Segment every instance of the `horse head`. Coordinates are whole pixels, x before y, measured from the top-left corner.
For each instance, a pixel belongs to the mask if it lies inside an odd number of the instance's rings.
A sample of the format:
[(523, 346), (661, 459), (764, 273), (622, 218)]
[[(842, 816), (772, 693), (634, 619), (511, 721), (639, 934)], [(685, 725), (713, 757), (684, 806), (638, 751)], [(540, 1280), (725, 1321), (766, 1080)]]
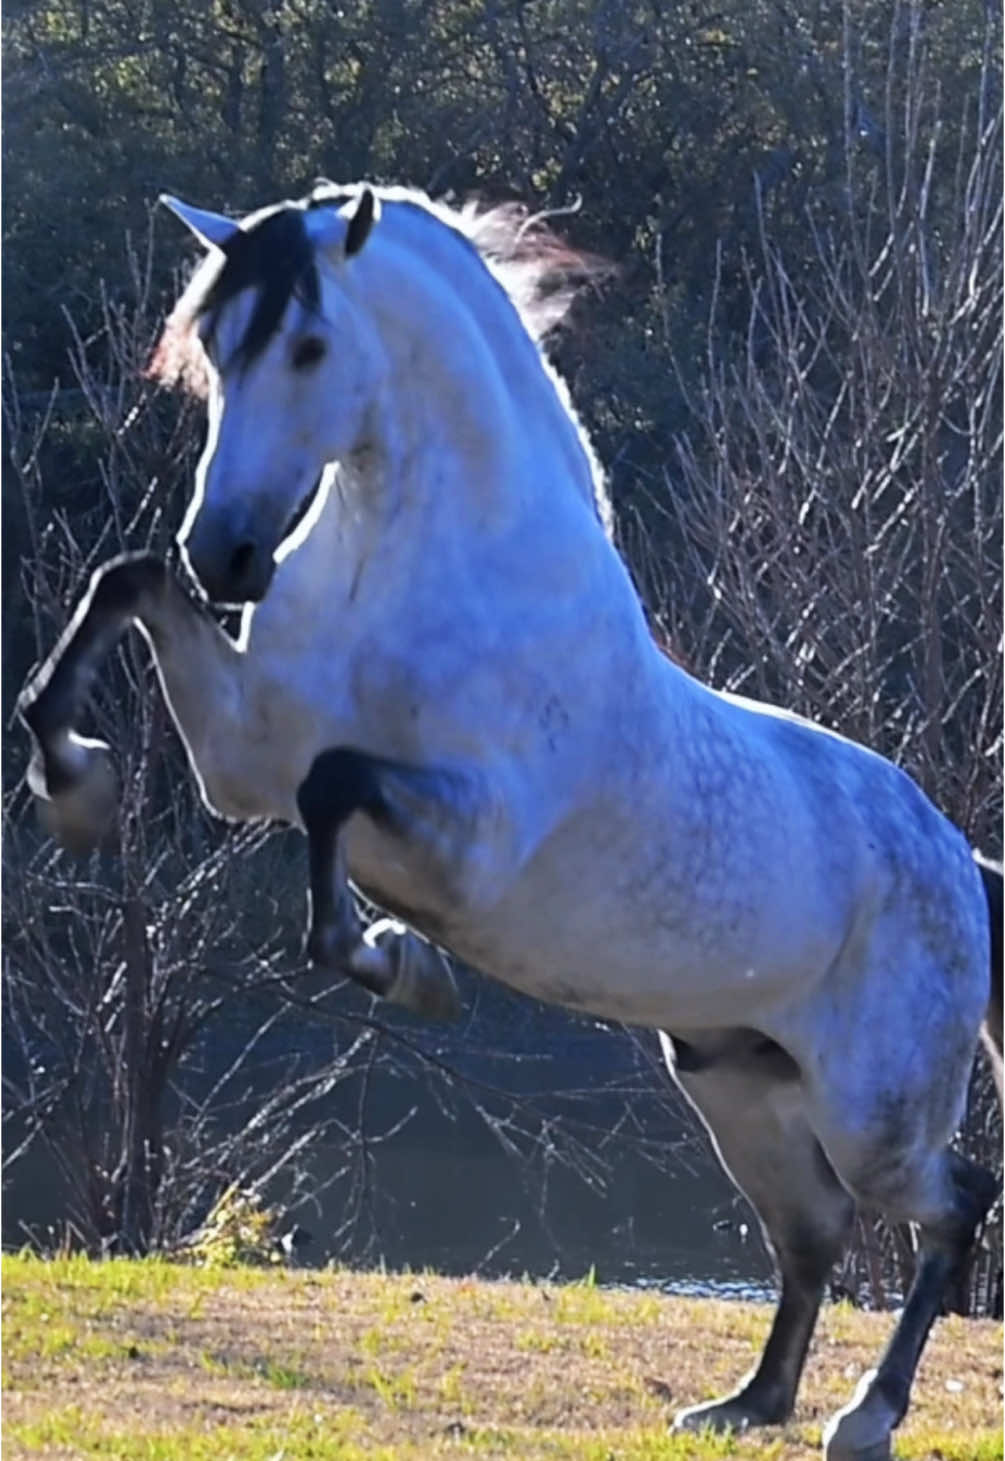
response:
[(201, 374), (207, 397), (208, 433), (179, 540), (192, 572), (212, 602), (237, 604), (262, 600), (269, 587), (278, 556), (304, 526), (329, 464), (353, 454), (366, 434), (368, 411), (383, 379), (383, 350), (366, 312), (357, 307), (347, 279), (379, 216), (373, 191), (363, 187), (353, 197), (316, 195), (302, 203), (282, 203), (237, 222), (166, 196), (162, 200), (208, 251), (172, 315), (154, 358), (152, 373), (160, 378)]

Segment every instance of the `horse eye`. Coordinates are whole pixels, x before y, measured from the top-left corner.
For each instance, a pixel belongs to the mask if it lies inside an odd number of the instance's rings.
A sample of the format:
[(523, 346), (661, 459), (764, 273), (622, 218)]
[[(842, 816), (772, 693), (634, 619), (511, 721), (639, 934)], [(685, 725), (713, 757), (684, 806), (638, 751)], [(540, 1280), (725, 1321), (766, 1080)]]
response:
[(299, 341), (294, 348), (291, 357), (291, 363), (294, 370), (301, 371), (309, 369), (318, 364), (324, 356), (326, 348), (323, 340), (316, 336), (307, 336)]

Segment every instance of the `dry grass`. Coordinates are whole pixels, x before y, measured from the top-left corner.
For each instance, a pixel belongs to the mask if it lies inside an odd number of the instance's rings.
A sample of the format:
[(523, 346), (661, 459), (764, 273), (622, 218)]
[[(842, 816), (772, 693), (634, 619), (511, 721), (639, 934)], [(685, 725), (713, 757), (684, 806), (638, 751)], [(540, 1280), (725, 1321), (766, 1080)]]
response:
[[(771, 1315), (766, 1306), (601, 1290), (588, 1284), (562, 1286), (339, 1271), (311, 1273), (191, 1270), (156, 1262), (8, 1259), (3, 1263), (5, 1456), (203, 1461), (353, 1461), (363, 1458), (510, 1457), (522, 1461), (673, 1461), (724, 1456), (790, 1461), (815, 1455), (825, 1418), (848, 1397), (860, 1372), (873, 1364), (892, 1321), (839, 1306), (824, 1311), (795, 1420), (783, 1429), (745, 1438), (667, 1438), (667, 1421), (675, 1408), (727, 1389), (758, 1354)], [(912, 1412), (898, 1436), (898, 1454), (913, 1461), (990, 1461), (1001, 1456), (1001, 1328), (993, 1323), (947, 1319), (938, 1324), (921, 1367)]]

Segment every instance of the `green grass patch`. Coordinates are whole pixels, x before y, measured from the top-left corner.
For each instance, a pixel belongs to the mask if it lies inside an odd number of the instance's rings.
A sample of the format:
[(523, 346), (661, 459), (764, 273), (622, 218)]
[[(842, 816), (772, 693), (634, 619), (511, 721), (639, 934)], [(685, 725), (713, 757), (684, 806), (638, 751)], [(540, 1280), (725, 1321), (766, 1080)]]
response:
[[(302, 1272), (61, 1258), (51, 1261), (16, 1254), (3, 1259), (5, 1461), (92, 1461), (327, 1461), (510, 1458), (519, 1461), (708, 1461), (730, 1456), (758, 1461), (818, 1461), (821, 1429), (882, 1352), (893, 1316), (863, 1314), (844, 1305), (824, 1308), (795, 1415), (790, 1424), (738, 1437), (667, 1435), (674, 1411), (731, 1389), (759, 1352), (770, 1326), (771, 1307), (602, 1289), (593, 1276), (569, 1285), (447, 1279), (432, 1273)], [(922, 1364), (909, 1416), (894, 1440), (901, 1461), (1001, 1461), (1001, 1326), (947, 1317), (936, 1325)]]
[[(102, 1417), (70, 1405), (32, 1423), (15, 1424), (6, 1431), (6, 1442), (41, 1454), (58, 1449), (81, 1459), (99, 1457), (104, 1461), (205, 1461), (325, 1461), (358, 1461), (365, 1456), (383, 1454), (368, 1451), (363, 1443), (353, 1438), (360, 1429), (359, 1418), (351, 1415), (342, 1419), (305, 1413), (294, 1414), (281, 1424), (251, 1419), (238, 1425), (176, 1426), (167, 1431), (126, 1429), (111, 1425)], [(386, 1450), (385, 1458), (395, 1454)]]

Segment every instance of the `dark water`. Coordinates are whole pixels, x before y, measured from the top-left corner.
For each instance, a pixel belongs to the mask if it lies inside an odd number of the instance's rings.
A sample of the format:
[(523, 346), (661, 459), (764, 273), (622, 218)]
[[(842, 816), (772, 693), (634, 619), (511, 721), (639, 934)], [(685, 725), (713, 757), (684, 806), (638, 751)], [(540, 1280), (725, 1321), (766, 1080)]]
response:
[[(632, 1156), (617, 1163), (601, 1191), (593, 1191), (571, 1172), (552, 1172), (545, 1187), (534, 1176), (522, 1175), (501, 1155), (453, 1157), (449, 1152), (390, 1151), (383, 1160), (384, 1201), (379, 1204), (380, 1258), (391, 1267), (427, 1267), (453, 1274), (514, 1275), (576, 1279), (592, 1271), (598, 1283), (654, 1287), (670, 1291), (760, 1297), (770, 1292), (771, 1268), (749, 1210), (709, 1158), (667, 1174)], [(302, 1219), (321, 1249), (331, 1220), (323, 1202), (312, 1216), (305, 1212)]]
[[(298, 1223), (311, 1237), (298, 1256), (305, 1265), (320, 1265), (333, 1258), (392, 1268), (430, 1269), (451, 1274), (578, 1279), (593, 1271), (597, 1283), (653, 1287), (676, 1292), (762, 1297), (770, 1291), (770, 1266), (749, 1211), (708, 1157), (693, 1152), (669, 1175), (631, 1153), (613, 1164), (602, 1190), (594, 1190), (573, 1173), (560, 1169), (543, 1175), (497, 1150), (455, 1152), (408, 1142), (404, 1131), (376, 1157), (362, 1202), (341, 1184), (285, 1211), (283, 1224)], [(18, 1163), (3, 1195), (3, 1246), (19, 1247), (28, 1228), (39, 1234), (62, 1228), (66, 1197), (50, 1164), (39, 1154)], [(312, 1162), (320, 1179), (339, 1154), (320, 1151)], [(345, 1231), (350, 1204), (355, 1220)]]
[[(519, 1275), (577, 1280), (592, 1271), (599, 1283), (656, 1286), (676, 1291), (764, 1295), (772, 1272), (752, 1214), (719, 1168), (695, 1119), (671, 1090), (661, 1061), (644, 1042), (472, 982), (467, 1022), (450, 1045), (438, 1034), (436, 1051), (458, 1074), (446, 1088), (419, 1077), (420, 1065), (378, 1071), (366, 1088), (367, 1143), (314, 1145), (300, 1190), (315, 1194), (308, 1201), (278, 1187), (266, 1195), (283, 1208), (282, 1227), (295, 1223), (311, 1235), (297, 1259), (312, 1266), (334, 1260), (487, 1276)], [(12, 1166), (3, 1193), (3, 1246), (23, 1243), (26, 1231), (62, 1233), (68, 1206), (51, 1161), (38, 1150)], [(207, 1082), (232, 1059), (245, 1036), (234, 1021), (214, 1030), (205, 1050)], [(359, 1132), (361, 1086), (348, 1081), (329, 1098), (334, 1130)], [(512, 1100), (534, 1106), (518, 1154), (507, 1148)], [(319, 1064), (331, 1054), (318, 1034), (297, 1025), (284, 1033), (285, 1046), (303, 1054), (315, 1039)], [(272, 1066), (264, 1064), (256, 1083), (262, 1093), (270, 1088)], [(491, 1112), (487, 1090), (499, 1095)]]

